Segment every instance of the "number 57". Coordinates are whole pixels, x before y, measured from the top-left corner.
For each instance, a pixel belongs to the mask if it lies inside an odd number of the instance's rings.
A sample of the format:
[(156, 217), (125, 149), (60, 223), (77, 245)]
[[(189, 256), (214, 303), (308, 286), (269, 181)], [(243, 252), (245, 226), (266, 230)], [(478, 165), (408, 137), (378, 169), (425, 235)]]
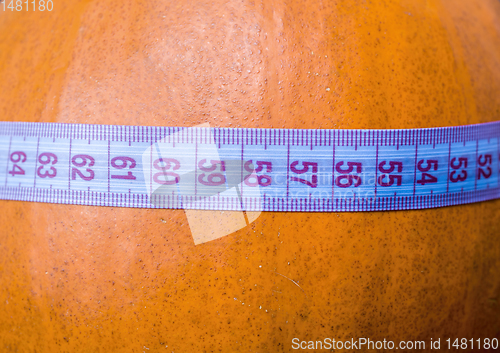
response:
[(312, 167), (312, 172), (313, 174), (310, 182), (307, 180), (296, 177), (291, 177), (290, 180), (293, 181), (297, 181), (301, 183), (305, 184), (313, 188), (317, 188), (317, 182), (318, 164), (315, 162), (302, 162), (303, 167), (302, 169), (298, 169), (296, 168), (299, 163), (299, 161), (295, 161), (291, 163), (290, 168), (291, 171), (297, 174), (303, 174), (309, 171), (309, 167)]

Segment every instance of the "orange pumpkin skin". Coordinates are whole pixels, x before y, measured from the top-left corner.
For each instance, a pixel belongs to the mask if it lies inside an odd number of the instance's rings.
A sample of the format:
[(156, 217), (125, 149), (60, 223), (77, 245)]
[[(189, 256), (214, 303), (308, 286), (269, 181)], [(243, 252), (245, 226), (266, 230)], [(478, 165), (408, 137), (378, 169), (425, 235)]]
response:
[[(416, 340), (500, 337), (500, 200), (467, 205), (416, 211), (360, 213), (263, 213), (253, 224), (223, 238), (194, 246), (184, 211), (113, 208), (0, 201), (0, 351), (5, 352), (89, 352), (292, 351), (292, 338), (304, 340), (367, 338), (374, 340)], [(496, 1), (406, 1), (400, 2), (318, 1), (131, 1), (92, 1), (55, 2), (53, 12), (6, 12), (0, 14), (0, 120), (139, 125), (192, 126), (205, 122), (222, 127), (325, 128), (417, 128), (482, 123), (500, 119), (500, 3)]]

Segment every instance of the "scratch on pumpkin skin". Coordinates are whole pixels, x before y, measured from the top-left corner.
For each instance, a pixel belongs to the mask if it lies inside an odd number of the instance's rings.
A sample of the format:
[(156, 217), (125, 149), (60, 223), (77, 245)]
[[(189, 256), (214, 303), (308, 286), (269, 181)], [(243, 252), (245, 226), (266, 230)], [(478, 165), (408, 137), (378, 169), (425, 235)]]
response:
[(275, 271), (274, 272), (274, 273), (283, 277), (287, 279), (293, 283), (298, 287), (299, 287), (306, 297), (307, 297), (307, 295), (304, 290), (305, 289), (302, 289), (298, 283), (286, 276), (279, 273)]

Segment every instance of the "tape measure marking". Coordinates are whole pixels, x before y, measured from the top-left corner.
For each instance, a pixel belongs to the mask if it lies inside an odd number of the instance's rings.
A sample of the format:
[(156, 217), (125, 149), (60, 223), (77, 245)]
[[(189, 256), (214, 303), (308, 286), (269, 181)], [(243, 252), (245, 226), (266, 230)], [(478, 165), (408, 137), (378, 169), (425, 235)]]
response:
[(125, 207), (265, 211), (287, 211), (320, 212), (395, 210), (429, 208), (483, 201), (500, 197), (500, 122), (445, 128), (388, 130), (312, 130), (157, 127), (38, 123), (0, 122), (0, 180), (4, 179), (4, 186), (0, 187), (0, 199), (72, 204)]

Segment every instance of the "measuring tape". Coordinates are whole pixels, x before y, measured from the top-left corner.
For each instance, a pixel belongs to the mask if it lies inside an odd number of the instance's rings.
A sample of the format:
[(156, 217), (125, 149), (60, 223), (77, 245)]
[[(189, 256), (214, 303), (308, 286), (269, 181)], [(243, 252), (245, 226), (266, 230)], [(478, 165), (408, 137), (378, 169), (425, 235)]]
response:
[(322, 130), (224, 128), (197, 127), (187, 128), (173, 127), (127, 126), (43, 123), (0, 122), (0, 199), (84, 205), (127, 207), (253, 211), (288, 211), (321, 212), (394, 210), (420, 209), (462, 204), (500, 198), (500, 122), (455, 127), (390, 130)]

